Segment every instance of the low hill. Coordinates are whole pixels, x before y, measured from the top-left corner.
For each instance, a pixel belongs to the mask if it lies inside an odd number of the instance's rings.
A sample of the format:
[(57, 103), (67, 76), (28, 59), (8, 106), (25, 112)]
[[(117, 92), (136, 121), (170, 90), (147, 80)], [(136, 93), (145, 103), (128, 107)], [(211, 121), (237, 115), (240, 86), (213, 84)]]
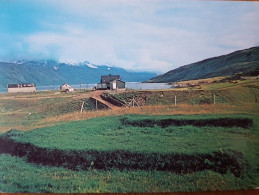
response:
[(253, 48), (237, 51), (229, 54), (211, 58), (177, 68), (166, 73), (153, 78), (146, 82), (174, 82), (179, 81), (199, 79), (215, 77), (222, 76), (226, 76), (239, 73), (247, 75), (259, 75), (259, 47), (253, 47)]
[(0, 88), (6, 88), (7, 84), (12, 83), (34, 83), (38, 86), (55, 85), (60, 85), (64, 83), (74, 84), (87, 83), (96, 83), (100, 82), (101, 75), (106, 75), (111, 74), (120, 75), (122, 80), (128, 82), (141, 82), (149, 79), (157, 75), (156, 74), (147, 72), (130, 72), (123, 69), (115, 67), (111, 67), (104, 65), (97, 66), (86, 61), (81, 63), (74, 64), (62, 63), (52, 60), (38, 60), (36, 61), (20, 61), (12, 63), (0, 62)]

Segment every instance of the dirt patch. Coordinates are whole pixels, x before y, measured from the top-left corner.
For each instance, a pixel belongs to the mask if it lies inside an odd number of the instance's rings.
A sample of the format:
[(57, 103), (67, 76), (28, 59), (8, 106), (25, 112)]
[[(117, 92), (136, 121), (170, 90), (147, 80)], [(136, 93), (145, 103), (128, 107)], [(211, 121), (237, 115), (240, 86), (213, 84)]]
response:
[(111, 151), (98, 151), (94, 150), (86, 151), (69, 151), (53, 149), (41, 148), (28, 143), (23, 143), (17, 142), (10, 138), (11, 134), (8, 133), (0, 137), (0, 153), (7, 153), (14, 156), (23, 157), (30, 163), (34, 163), (44, 165), (67, 168), (73, 170), (87, 170), (90, 168), (104, 170), (109, 170), (113, 169), (126, 170), (169, 171), (179, 174), (186, 174), (199, 171), (210, 170), (223, 174), (227, 173), (229, 171), (238, 178), (244, 175), (244, 171), (248, 168), (248, 164), (245, 162), (241, 153), (234, 151), (228, 151), (227, 153), (215, 152), (208, 154), (180, 154), (176, 153), (170, 154), (148, 153), (133, 152), (121, 150)]
[(171, 126), (182, 126), (189, 125), (201, 127), (205, 126), (222, 127), (228, 127), (228, 128), (232, 127), (236, 127), (247, 128), (252, 127), (253, 123), (252, 119), (244, 118), (227, 118), (207, 119), (192, 120), (190, 119), (169, 119), (153, 120), (149, 119), (137, 120), (130, 120), (127, 118), (123, 118), (122, 117), (121, 122), (123, 125), (127, 125), (141, 127), (153, 127), (156, 125), (161, 126), (159, 127), (165, 128)]

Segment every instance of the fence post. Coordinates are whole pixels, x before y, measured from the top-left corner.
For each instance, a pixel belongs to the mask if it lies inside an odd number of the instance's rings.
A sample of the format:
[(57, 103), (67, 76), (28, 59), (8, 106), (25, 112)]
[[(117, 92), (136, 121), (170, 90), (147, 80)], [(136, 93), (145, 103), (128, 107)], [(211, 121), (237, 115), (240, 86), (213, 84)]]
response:
[(216, 104), (216, 95), (214, 93), (214, 104)]
[(83, 100), (81, 107), (80, 113), (82, 113), (84, 105), (85, 102)]
[(96, 110), (98, 110), (97, 99), (96, 100)]
[(175, 107), (177, 104), (177, 99), (175, 94), (174, 98), (175, 96)]

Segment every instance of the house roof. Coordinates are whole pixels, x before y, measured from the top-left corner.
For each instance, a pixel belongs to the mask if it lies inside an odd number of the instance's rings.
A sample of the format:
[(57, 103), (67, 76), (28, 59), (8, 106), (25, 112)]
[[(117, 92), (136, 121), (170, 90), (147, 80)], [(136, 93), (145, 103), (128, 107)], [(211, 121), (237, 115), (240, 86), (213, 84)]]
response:
[(72, 88), (69, 84), (65, 83), (62, 85), (60, 86), (63, 87), (71, 87)]
[(124, 81), (118, 80), (117, 79), (115, 80), (110, 81), (110, 83), (116, 81), (117, 82), (126, 83)]
[(8, 88), (14, 88), (27, 87), (35, 87), (37, 86), (33, 83), (23, 83), (19, 84), (8, 84)]
[(112, 74), (105, 76), (101, 76), (101, 83), (108, 83), (114, 80), (120, 80), (120, 75), (110, 75)]

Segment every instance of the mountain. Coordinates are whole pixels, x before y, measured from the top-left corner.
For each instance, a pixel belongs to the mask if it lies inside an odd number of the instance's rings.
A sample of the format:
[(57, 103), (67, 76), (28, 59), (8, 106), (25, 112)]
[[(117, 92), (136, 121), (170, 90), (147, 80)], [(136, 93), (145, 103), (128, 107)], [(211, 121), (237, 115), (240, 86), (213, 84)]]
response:
[(257, 76), (259, 73), (259, 47), (253, 47), (253, 48), (237, 51), (229, 54), (211, 58), (177, 68), (166, 73), (153, 78), (146, 82), (174, 82), (179, 81), (199, 79), (215, 77), (220, 76), (226, 76), (235, 74), (240, 73), (250, 75), (256, 74)]
[(122, 80), (128, 82), (141, 82), (149, 79), (157, 75), (155, 73), (143, 72), (130, 72), (125, 70), (121, 68), (114, 67), (110, 67), (105, 65), (95, 65), (88, 62), (87, 61), (78, 63), (63, 63), (52, 60), (37, 60), (33, 61), (19, 61), (11, 63), (4, 62), (0, 62), (0, 88), (6, 88), (7, 84), (14, 83), (34, 83), (38, 86), (56, 85), (60, 85), (64, 83), (74, 84), (87, 83), (96, 83), (100, 82), (101, 75), (106, 75), (111, 74), (120, 75)]

